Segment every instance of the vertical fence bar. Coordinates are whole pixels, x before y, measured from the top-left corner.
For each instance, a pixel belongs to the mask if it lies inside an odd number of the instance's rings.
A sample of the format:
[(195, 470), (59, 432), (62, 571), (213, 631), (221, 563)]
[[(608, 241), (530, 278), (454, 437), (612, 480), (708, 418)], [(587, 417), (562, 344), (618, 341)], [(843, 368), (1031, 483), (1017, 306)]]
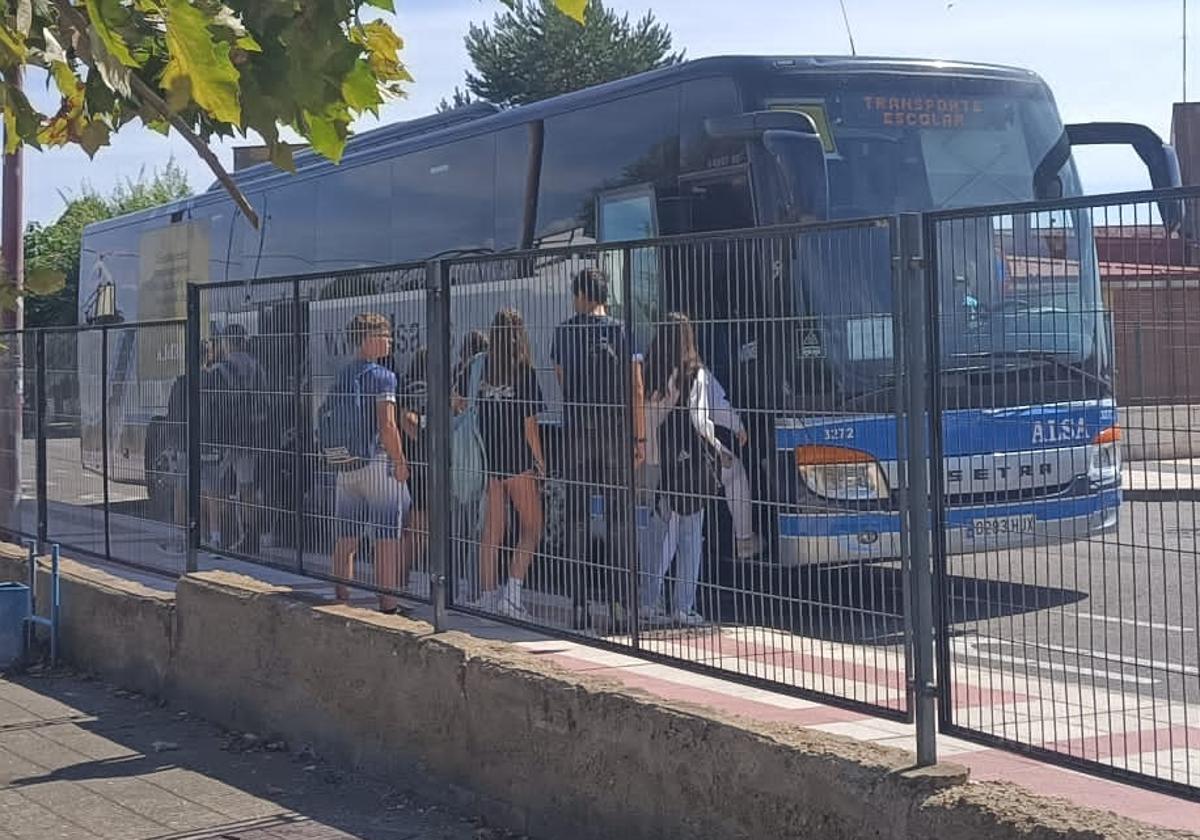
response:
[(305, 524), (302, 485), (304, 451), (302, 434), (305, 422), (303, 387), (307, 356), (304, 345), (303, 315), (300, 280), (296, 277), (292, 282), (293, 314), (293, 332), (294, 372), (292, 386), (292, 395), (294, 413), (293, 420), (294, 427), (292, 460), (293, 484), (292, 493), (293, 535), (296, 567), (299, 573), (304, 573), (304, 528)]
[(929, 459), (927, 410), (928, 330), (922, 218), (919, 214), (901, 214), (899, 221), (899, 259), (897, 267), (901, 274), (901, 288), (904, 298), (901, 310), (907, 372), (905, 383), (905, 412), (907, 416), (907, 491), (905, 498), (909, 524), (908, 535), (914, 670), (912, 696), (916, 728), (917, 766), (929, 766), (937, 762), (937, 688), (935, 680), (933, 638), (933, 584), (930, 557), (930, 528), (929, 473), (941, 465), (931, 465)]
[(190, 573), (198, 570), (198, 553), (201, 525), (200, 461), (200, 427), (201, 423), (200, 400), (201, 339), (200, 306), (200, 287), (190, 284), (187, 289), (186, 368), (187, 396), (187, 530), (186, 572)]
[[(906, 374), (908, 367), (906, 344), (908, 335), (906, 282), (910, 275), (904, 270), (898, 216), (888, 219), (889, 245), (892, 260), (893, 312), (896, 326), (892, 335), (894, 364), (893, 371), (895, 384), (894, 405), (897, 458), (897, 485), (903, 494), (909, 486), (907, 452), (908, 430), (914, 419), (908, 414)], [(907, 715), (911, 721), (913, 713), (913, 663), (912, 568), (910, 537), (912, 523), (909, 517), (909, 505), (905, 501), (900, 510), (899, 548), (901, 569), (901, 598), (903, 622), (905, 678), (909, 688)]]
[[(626, 446), (622, 455), (628, 461), (623, 499), (625, 526), (622, 531), (625, 543), (623, 549), (628, 559), (628, 585), (625, 590), (629, 594), (626, 600), (627, 622), (632, 645), (635, 649), (640, 647), (640, 561), (638, 549), (637, 518), (637, 464), (635, 454), (638, 448), (635, 410), (641, 398), (637, 391), (641, 387), (640, 382), (635, 380), (633, 364), (628, 359), (628, 403), (625, 407), (625, 422)], [(622, 298), (625, 310), (624, 317), (627, 341), (631, 350), (635, 335), (636, 319), (632, 287), (632, 250), (628, 245), (622, 248)]]
[(429, 447), (428, 484), (428, 551), (430, 570), (430, 592), (433, 604), (435, 632), (445, 630), (447, 575), (452, 551), (451, 518), (451, 441), (450, 437), (451, 343), (451, 262), (433, 261), (426, 266), (426, 312), (428, 359), (427, 418)]
[(110, 458), (109, 415), (109, 372), (108, 368), (109, 358), (109, 329), (106, 325), (101, 327), (101, 381), (100, 385), (101, 423), (102, 488), (103, 506), (104, 552), (105, 559), (111, 561), (110, 491), (109, 482)]
[(36, 386), (35, 405), (36, 413), (35, 436), (35, 470), (37, 522), (36, 534), (39, 546), (44, 546), (48, 540), (48, 513), (47, 422), (46, 363), (45, 331), (38, 330), (35, 335), (35, 378)]
[(952, 604), (947, 572), (946, 514), (945, 459), (942, 418), (944, 414), (941, 368), (941, 341), (942, 313), (940, 301), (938, 267), (940, 263), (937, 221), (924, 218), (924, 277), (927, 361), (929, 382), (935, 383), (928, 395), (928, 409), (930, 414), (928, 459), (938, 467), (930, 471), (930, 494), (932, 509), (933, 536), (930, 547), (933, 581), (933, 610), (936, 671), (940, 676), (938, 690), (939, 726), (946, 726), (952, 722), (954, 704), (949, 632), (952, 619)]

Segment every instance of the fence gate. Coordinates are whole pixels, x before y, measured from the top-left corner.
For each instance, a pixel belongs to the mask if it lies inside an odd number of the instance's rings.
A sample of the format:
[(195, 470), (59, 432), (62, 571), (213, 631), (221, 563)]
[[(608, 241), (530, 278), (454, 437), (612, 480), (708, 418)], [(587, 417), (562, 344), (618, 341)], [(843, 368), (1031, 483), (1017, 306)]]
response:
[(1196, 404), (1200, 403), (1200, 348), (1195, 339), (1200, 310), (1200, 261), (1195, 245), (1164, 226), (1184, 206), (1194, 214), (1200, 190), (1186, 190), (939, 213), (926, 218), (931, 335), (931, 409), (941, 419), (932, 436), (932, 495), (940, 609), (939, 650), (942, 731), (1196, 798), (1200, 793), (1200, 658), (1197, 653), (1198, 578)]

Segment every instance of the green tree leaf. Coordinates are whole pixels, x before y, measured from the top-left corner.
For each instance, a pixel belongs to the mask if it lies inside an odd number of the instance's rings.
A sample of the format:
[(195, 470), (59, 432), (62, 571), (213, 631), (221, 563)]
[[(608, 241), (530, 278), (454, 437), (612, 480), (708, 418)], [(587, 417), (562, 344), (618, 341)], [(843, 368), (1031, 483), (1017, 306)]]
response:
[(240, 125), (241, 109), (239, 98), (240, 74), (230, 59), (230, 44), (214, 40), (208, 26), (209, 19), (186, 0), (166, 0), (166, 44), (170, 57), (163, 74), (161, 85), (169, 93), (180, 97), (180, 91), (186, 90), (188, 97), (218, 121)]
[(585, 12), (588, 6), (588, 0), (556, 0), (556, 5), (559, 10), (569, 17), (581, 24), (585, 23)]
[(85, 121), (78, 133), (78, 143), (89, 157), (94, 157), (97, 151), (101, 148), (108, 145), (110, 140), (110, 129), (102, 121), (94, 119)]
[(126, 24), (129, 18), (129, 11), (121, 4), (120, 0), (86, 0), (86, 8), (95, 33), (110, 55), (126, 67), (138, 67), (140, 63), (135, 60), (126, 44), (116, 32), (115, 29)]
[(0, 67), (11, 67), (22, 63), (26, 60), (28, 53), (24, 38), (18, 33), (11, 30), (4, 24), (0, 22)]
[(0, 83), (0, 100), (4, 105), (5, 153), (13, 153), (23, 142), (40, 149), (38, 137), (40, 122), (38, 114), (21, 90), (6, 83)]
[(342, 92), (346, 102), (351, 109), (359, 111), (375, 111), (382, 102), (377, 79), (367, 61), (360, 60), (355, 63), (354, 67), (342, 82)]
[[(586, 10), (588, 9), (590, 0), (552, 0), (554, 7), (568, 17), (580, 24), (584, 24)], [(510, 8), (516, 8), (521, 2), (521, 0), (501, 0), (504, 4)]]

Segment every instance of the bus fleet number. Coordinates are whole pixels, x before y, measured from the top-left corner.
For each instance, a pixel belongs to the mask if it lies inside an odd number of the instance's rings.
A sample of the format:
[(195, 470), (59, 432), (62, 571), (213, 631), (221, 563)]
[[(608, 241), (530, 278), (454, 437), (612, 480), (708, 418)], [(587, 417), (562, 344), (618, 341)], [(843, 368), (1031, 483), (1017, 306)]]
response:
[(824, 441), (848, 441), (855, 439), (855, 431), (854, 427), (830, 427), (824, 429)]

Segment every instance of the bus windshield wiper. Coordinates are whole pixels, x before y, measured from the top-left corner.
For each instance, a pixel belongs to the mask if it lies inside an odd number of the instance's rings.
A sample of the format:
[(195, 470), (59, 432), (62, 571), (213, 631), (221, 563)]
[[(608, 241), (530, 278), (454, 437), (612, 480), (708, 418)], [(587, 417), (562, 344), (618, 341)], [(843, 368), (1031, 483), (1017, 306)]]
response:
[[(1106, 387), (1111, 383), (1077, 363), (1068, 361), (1055, 354), (1040, 350), (1020, 350), (984, 351), (969, 353), (959, 353), (951, 355), (953, 359), (974, 360), (984, 363), (988, 360), (1010, 361), (1019, 360), (1051, 366), (1059, 370), (1081, 377), (1090, 382)], [(986, 364), (981, 364), (977, 367), (972, 366), (971, 370), (986, 369)], [(943, 373), (955, 371), (944, 370)]]

